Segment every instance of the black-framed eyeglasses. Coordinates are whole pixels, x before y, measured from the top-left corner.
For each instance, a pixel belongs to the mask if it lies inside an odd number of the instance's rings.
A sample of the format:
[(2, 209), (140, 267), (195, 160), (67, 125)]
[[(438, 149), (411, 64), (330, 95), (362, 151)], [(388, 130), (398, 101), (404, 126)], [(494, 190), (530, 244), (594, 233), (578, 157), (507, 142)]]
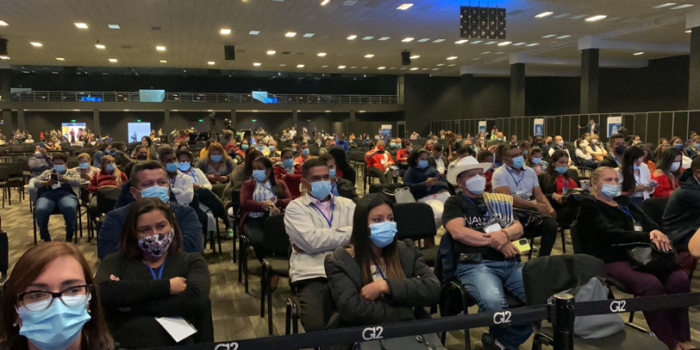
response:
[(93, 285), (80, 285), (72, 286), (60, 292), (55, 293), (53, 292), (42, 290), (37, 290), (20, 293), (17, 294), (17, 299), (21, 306), (23, 306), (30, 311), (41, 311), (50, 307), (56, 298), (59, 298), (64, 305), (69, 306), (78, 306), (83, 305), (90, 300), (91, 293), (93, 289)]

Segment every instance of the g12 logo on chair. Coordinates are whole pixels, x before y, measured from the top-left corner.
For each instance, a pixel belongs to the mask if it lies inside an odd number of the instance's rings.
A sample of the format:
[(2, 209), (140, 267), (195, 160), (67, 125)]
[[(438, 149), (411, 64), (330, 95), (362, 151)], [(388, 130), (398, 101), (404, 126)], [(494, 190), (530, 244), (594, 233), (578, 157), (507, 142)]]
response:
[(215, 346), (214, 350), (238, 350), (239, 348), (239, 344), (236, 342), (230, 342), (232, 343), (227, 343), (219, 344)]
[(383, 327), (379, 326), (375, 327), (370, 327), (366, 328), (362, 331), (362, 335), (363, 339), (369, 341), (369, 340), (373, 340), (382, 339)]
[(494, 324), (507, 324), (511, 322), (511, 318), (512, 314), (510, 311), (505, 311), (501, 312), (496, 312), (493, 317), (493, 320)]
[(626, 310), (626, 301), (624, 300), (613, 300), (610, 305), (610, 310), (615, 313), (625, 312)]

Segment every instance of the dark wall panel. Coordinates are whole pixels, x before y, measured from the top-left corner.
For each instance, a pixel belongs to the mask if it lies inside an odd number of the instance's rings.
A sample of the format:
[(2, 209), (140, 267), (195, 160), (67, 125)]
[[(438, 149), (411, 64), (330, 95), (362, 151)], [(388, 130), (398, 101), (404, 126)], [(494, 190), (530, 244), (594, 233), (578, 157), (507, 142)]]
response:
[(472, 79), (474, 86), (472, 86), (473, 96), (471, 100), (474, 102), (470, 105), (464, 105), (465, 114), (465, 118), (471, 118), (478, 119), (507, 117), (510, 113), (510, 78), (486, 77), (480, 77)]
[(662, 137), (660, 131), (660, 117), (659, 113), (649, 113), (647, 123), (648, 133), (646, 141), (657, 143), (658, 139)]
[(428, 128), (430, 120), (454, 120), (461, 119), (462, 98), (461, 91), (461, 78), (432, 78), (426, 75), (405, 75), (405, 82), (406, 96), (405, 101), (406, 113), (405, 111), (407, 129), (411, 130), (415, 130), (422, 135), (428, 135)]
[(689, 128), (688, 133), (689, 135), (690, 131), (700, 132), (700, 112), (696, 111), (694, 112), (690, 112), (689, 115)]
[(673, 135), (676, 136), (680, 136), (684, 141), (689, 137), (688, 128), (688, 112), (674, 112)]
[[(86, 127), (89, 129), (94, 129), (93, 122), (93, 115), (92, 111), (86, 112), (62, 112), (44, 112), (38, 111), (36, 112), (25, 112), (25, 126), (31, 135), (32, 134), (35, 140), (39, 140), (39, 135), (42, 130), (61, 129), (61, 123), (69, 123), (73, 120), (76, 120), (76, 123), (86, 123)], [(16, 116), (13, 124), (16, 129), (17, 127)], [(106, 132), (104, 128), (102, 132)]]
[(659, 127), (661, 137), (664, 137), (669, 139), (673, 136), (672, 123), (672, 113), (661, 113), (660, 116), (660, 129)]
[(636, 114), (635, 117), (635, 128), (634, 132), (637, 136), (638, 134), (644, 142), (649, 142), (648, 136), (647, 119), (647, 115), (645, 114)]
[(530, 77), (526, 79), (526, 87), (525, 91), (526, 101), (526, 115), (531, 116), (542, 115), (565, 114), (574, 114), (579, 112), (580, 100), (580, 77)]

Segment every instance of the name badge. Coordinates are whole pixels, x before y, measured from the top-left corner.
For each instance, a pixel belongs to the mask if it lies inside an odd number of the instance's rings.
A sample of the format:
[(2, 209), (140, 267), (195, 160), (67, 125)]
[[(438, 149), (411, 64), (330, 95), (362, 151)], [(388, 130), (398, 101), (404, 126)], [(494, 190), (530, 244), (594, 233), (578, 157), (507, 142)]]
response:
[(50, 187), (55, 190), (56, 189), (60, 188), (62, 186), (58, 183), (55, 184)]
[(634, 226), (634, 231), (637, 232), (642, 232), (643, 230), (643, 226), (642, 228), (641, 224), (635, 223)]
[(484, 232), (488, 234), (489, 233), (502, 230), (500, 224), (496, 223), (494, 223), (484, 228)]

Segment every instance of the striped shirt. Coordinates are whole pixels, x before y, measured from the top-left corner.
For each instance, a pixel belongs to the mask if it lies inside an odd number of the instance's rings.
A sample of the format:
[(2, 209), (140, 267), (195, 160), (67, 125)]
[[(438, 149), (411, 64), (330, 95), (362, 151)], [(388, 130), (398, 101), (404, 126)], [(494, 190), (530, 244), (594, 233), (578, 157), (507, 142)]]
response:
[[(256, 181), (256, 185), (255, 190), (253, 194), (253, 200), (259, 202), (263, 202), (268, 201), (276, 197), (275, 191), (269, 180), (268, 180), (263, 183)], [(253, 218), (259, 218), (264, 216), (266, 212), (250, 212), (248, 215)]]

